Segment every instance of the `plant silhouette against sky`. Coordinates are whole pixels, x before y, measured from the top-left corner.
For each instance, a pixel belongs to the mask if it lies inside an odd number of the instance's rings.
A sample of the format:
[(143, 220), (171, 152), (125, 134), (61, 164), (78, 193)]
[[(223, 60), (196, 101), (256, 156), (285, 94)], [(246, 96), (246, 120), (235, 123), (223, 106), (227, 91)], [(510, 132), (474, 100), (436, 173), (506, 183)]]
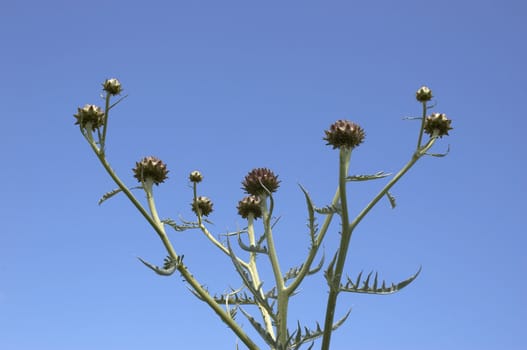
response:
[[(399, 291), (416, 279), (421, 269), (404, 281), (389, 284), (379, 279), (377, 273), (360, 274), (354, 279), (342, 278), (351, 237), (358, 224), (382, 198), (387, 197), (393, 208), (396, 202), (389, 190), (425, 155), (441, 157), (447, 154), (428, 154), (437, 139), (448, 135), (452, 122), (442, 113), (429, 113), (433, 93), (426, 85), (418, 89), (415, 96), (422, 108), (420, 117), (408, 118), (421, 121), (416, 144), (409, 161), (394, 175), (382, 172), (365, 175), (349, 175), (351, 154), (365, 139), (365, 131), (357, 124), (347, 120), (338, 120), (325, 131), (323, 139), (326, 144), (339, 152), (338, 181), (335, 194), (329, 204), (319, 207), (315, 205), (307, 190), (300, 186), (305, 198), (309, 231), (308, 240), (309, 250), (301, 265), (284, 270), (275, 247), (273, 230), (279, 228), (272, 216), (275, 205), (273, 195), (280, 187), (278, 176), (269, 168), (254, 168), (242, 179), (242, 187), (246, 193), (237, 206), (238, 213), (246, 222), (246, 227), (236, 232), (229, 232), (225, 243), (219, 241), (209, 229), (207, 217), (215, 210), (211, 199), (199, 193), (199, 184), (205, 179), (198, 170), (190, 171), (188, 179), (192, 185), (191, 208), (195, 215), (195, 220), (177, 222), (172, 219), (160, 219), (155, 203), (154, 188), (167, 180), (169, 170), (163, 161), (154, 156), (147, 156), (137, 161), (132, 174), (139, 184), (131, 188), (125, 184), (111, 167), (106, 155), (109, 114), (125, 97), (112, 101), (122, 93), (121, 83), (116, 79), (107, 79), (103, 84), (105, 106), (87, 105), (79, 108), (74, 116), (81, 132), (105, 170), (118, 187), (102, 197), (100, 203), (122, 192), (131, 202), (150, 225), (161, 240), (167, 253), (163, 266), (157, 266), (141, 259), (142, 263), (159, 275), (166, 276), (179, 273), (187, 284), (189, 289), (198, 299), (207, 304), (249, 349), (259, 349), (257, 342), (244, 331), (237, 319), (238, 313), (243, 314), (269, 348), (278, 350), (299, 349), (304, 345), (311, 349), (316, 339), (322, 338), (321, 349), (329, 350), (332, 332), (344, 323), (351, 311), (335, 321), (337, 298), (342, 292), (377, 294), (390, 294)], [(167, 228), (178, 231), (199, 230), (231, 262), (240, 279), (242, 287), (220, 295), (212, 295), (184, 262), (183, 252), (179, 252), (167, 235)], [(305, 277), (322, 272), (327, 283), (321, 286), (321, 291), (328, 290), (324, 322), (311, 329), (299, 323), (291, 329), (288, 311), (289, 299), (296, 294)], [(350, 216), (348, 205), (347, 182), (369, 181), (392, 177), (355, 217)], [(314, 263), (333, 219), (340, 221), (340, 245), (326, 263), (323, 255)], [(264, 290), (256, 258), (260, 255), (266, 258), (257, 261), (271, 265), (275, 286)], [(146, 203), (141, 203), (131, 191), (140, 189), (146, 196)]]

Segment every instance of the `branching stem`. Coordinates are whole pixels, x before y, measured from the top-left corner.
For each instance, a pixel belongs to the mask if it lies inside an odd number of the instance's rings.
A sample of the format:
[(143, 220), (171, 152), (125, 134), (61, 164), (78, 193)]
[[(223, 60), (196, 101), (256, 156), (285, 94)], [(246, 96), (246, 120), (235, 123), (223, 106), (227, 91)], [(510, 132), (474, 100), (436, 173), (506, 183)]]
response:
[[(160, 221), (155, 210), (155, 206), (152, 199), (148, 200), (151, 209), (154, 209), (152, 215), (149, 214), (124, 183), (119, 178), (106, 160), (104, 153), (97, 145), (92, 135), (91, 127), (88, 127), (83, 133), (94, 152), (106, 171), (121, 190), (128, 198), (136, 208), (152, 227), (161, 239), (170, 257), (175, 260), (179, 258), (168, 238)], [(259, 350), (258, 347), (235, 321), (231, 318), (230, 314), (219, 305), (216, 302), (195, 278), (184, 264), (181, 263), (177, 265), (177, 269), (182, 276), (193, 289), (213, 310), (232, 330), (247, 347), (251, 350)]]

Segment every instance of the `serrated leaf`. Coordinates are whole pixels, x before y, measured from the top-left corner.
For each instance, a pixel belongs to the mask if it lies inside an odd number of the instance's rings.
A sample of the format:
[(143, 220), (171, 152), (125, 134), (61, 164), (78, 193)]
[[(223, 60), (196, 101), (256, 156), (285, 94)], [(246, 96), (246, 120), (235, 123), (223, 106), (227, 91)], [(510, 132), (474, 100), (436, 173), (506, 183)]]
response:
[(363, 181), (374, 180), (386, 177), (391, 175), (391, 173), (386, 173), (382, 171), (378, 172), (374, 174), (364, 175), (354, 175), (346, 177), (346, 181)]
[(239, 309), (249, 321), (255, 330), (257, 331), (267, 344), (274, 348), (276, 345), (276, 343), (274, 339), (260, 323), (256, 321), (253, 317), (241, 308), (239, 308)]
[[(99, 200), (98, 203), (98, 205), (100, 205), (104, 202), (122, 191), (120, 188), (116, 188), (118, 189), (115, 189), (105, 193)], [(130, 190), (138, 189), (142, 189), (144, 187), (140, 186), (138, 186), (130, 188)]]
[(176, 270), (179, 263), (178, 260), (174, 260), (169, 257), (165, 259), (164, 267), (162, 268), (152, 264), (146, 261), (139, 257), (137, 258), (146, 266), (151, 269), (159, 275), (164, 276), (169, 276), (173, 274)]
[(312, 269), (307, 272), (307, 275), (312, 275), (320, 271), (323, 266), (325, 259), (325, 254), (323, 251), (323, 254), (319, 263), (316, 267)]
[(175, 231), (180, 232), (191, 229), (195, 229), (199, 228), (199, 224), (198, 223), (190, 222), (183, 222), (183, 225), (179, 225), (172, 219), (169, 218), (161, 220), (161, 223), (165, 224), (173, 228)]
[(332, 214), (336, 214), (334, 213), (340, 214), (340, 211), (338, 207), (333, 205), (328, 205), (328, 206), (321, 208), (314, 208), (314, 211), (318, 213), (319, 214), (327, 215)]
[(333, 276), (334, 270), (333, 272), (334, 265), (336, 261), (338, 254), (338, 252), (336, 252), (333, 258), (328, 265), (328, 266), (324, 273), (324, 277), (326, 278), (327, 282), (331, 289), (331, 286), (333, 282)]
[(316, 240), (315, 236), (317, 231), (316, 221), (314, 215), (315, 211), (315, 207), (312, 200), (307, 191), (302, 185), (299, 185), (305, 197), (307, 209), (308, 211), (308, 227), (309, 227), (311, 243), (314, 244)]
[(395, 198), (391, 193), (387, 192), (386, 191), (386, 195), (390, 203), (392, 209), (394, 209), (396, 206), (396, 200)]
[(384, 280), (379, 288), (378, 274), (376, 272), (373, 279), (373, 283), (371, 287), (369, 286), (371, 275), (372, 277), (373, 272), (370, 272), (367, 277), (362, 286), (360, 286), (362, 271), (359, 275), (355, 282), (355, 284), (348, 276), (346, 284), (340, 286), (339, 290), (345, 292), (363, 293), (370, 294), (377, 294), (382, 295), (391, 294), (396, 292), (402, 289), (408, 285), (415, 280), (421, 271), (421, 266), (416, 273), (407, 279), (400, 282), (396, 284), (392, 283), (388, 288)]
[(244, 284), (247, 288), (252, 293), (254, 298), (258, 304), (265, 308), (269, 313), (269, 314), (273, 314), (273, 311), (265, 299), (261, 296), (260, 291), (262, 286), (262, 282), (261, 284), (255, 287), (252, 280), (250, 276), (244, 268), (239, 262), (231, 247), (229, 238), (227, 241), (227, 249), (232, 262), (239, 276), (241, 277)]
[(243, 242), (240, 235), (238, 233), (238, 237), (237, 237), (240, 248), (244, 250), (249, 252), (256, 253), (268, 254), (267, 247), (258, 245), (249, 245), (249, 246), (244, 243)]
[(236, 291), (231, 293), (223, 294), (219, 295), (221, 296), (214, 295), (213, 298), (218, 304), (227, 305), (257, 305), (256, 301), (245, 293), (241, 293), (241, 291)]
[[(318, 322), (316, 322), (316, 329), (312, 330), (304, 326), (302, 335), (302, 328), (299, 322), (297, 328), (295, 331), (295, 339), (294, 343), (288, 346), (288, 348), (293, 349), (299, 349), (301, 345), (307, 342), (313, 341), (320, 337), (325, 333)], [(339, 327), (343, 324), (351, 313), (351, 308), (344, 316), (332, 325), (332, 331), (336, 330)], [(313, 344), (309, 347), (312, 348)], [(292, 337), (289, 338), (292, 339)]]

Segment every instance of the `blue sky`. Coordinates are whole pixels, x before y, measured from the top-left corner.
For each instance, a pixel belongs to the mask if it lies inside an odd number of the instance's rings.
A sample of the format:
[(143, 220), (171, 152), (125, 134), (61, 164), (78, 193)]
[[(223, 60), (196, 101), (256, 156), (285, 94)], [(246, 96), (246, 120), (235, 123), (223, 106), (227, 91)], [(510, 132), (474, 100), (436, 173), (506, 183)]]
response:
[[(337, 119), (352, 119), (366, 129), (367, 141), (354, 152), (350, 173), (395, 172), (409, 159), (417, 137), (418, 123), (401, 119), (421, 112), (414, 91), (425, 83), (434, 91), (437, 112), (445, 112), (453, 121), (454, 131), (435, 145), (434, 152), (451, 151), (447, 158), (423, 158), (393, 190), (399, 204), (393, 211), (385, 201), (380, 203), (354, 232), (346, 270), (352, 277), (362, 270), (376, 270), (389, 281), (402, 280), (423, 266), (422, 274), (410, 287), (393, 296), (340, 295), (337, 315), (353, 309), (348, 321), (333, 335), (333, 349), (522, 349), (527, 339), (524, 328), (527, 321), (525, 231), (525, 123), (527, 7), (523, 1), (289, 1), (285, 2), (199, 1), (84, 1), (15, 1), (2, 3), (0, 14), (0, 90), (3, 123), (1, 180), (3, 199), (0, 221), (0, 348), (5, 350), (116, 349), (235, 349), (235, 337), (208, 308), (189, 293), (179, 277), (161, 278), (139, 264), (137, 255), (160, 265), (165, 254), (157, 237), (123, 197), (117, 197), (99, 207), (96, 201), (114, 186), (73, 124), (76, 108), (87, 103), (101, 104), (100, 85), (105, 78), (119, 77), (129, 97), (114, 110), (109, 129), (108, 158), (125, 182), (134, 185), (131, 169), (141, 157), (154, 154), (168, 163), (170, 180), (155, 191), (161, 217), (191, 217), (188, 173), (197, 168), (206, 176), (200, 191), (214, 200), (213, 230), (217, 235), (244, 225), (235, 208), (242, 195), (239, 183), (252, 167), (270, 167), (283, 181), (276, 196), (277, 212), (282, 218), (274, 233), (283, 267), (300, 263), (308, 247), (304, 201), (297, 184), (304, 184), (320, 207), (331, 200), (336, 185), (338, 153), (323, 143), (323, 131)], [(238, 285), (232, 265), (197, 232), (170, 233), (176, 247), (198, 279), (212, 291), (221, 292)], [(322, 275), (309, 279), (291, 305), (290, 323), (299, 319), (308, 326), (322, 321), (327, 292)], [(352, 210), (359, 211), (384, 182), (349, 185)], [(324, 248), (328, 253), (334, 250), (339, 226), (334, 225)]]

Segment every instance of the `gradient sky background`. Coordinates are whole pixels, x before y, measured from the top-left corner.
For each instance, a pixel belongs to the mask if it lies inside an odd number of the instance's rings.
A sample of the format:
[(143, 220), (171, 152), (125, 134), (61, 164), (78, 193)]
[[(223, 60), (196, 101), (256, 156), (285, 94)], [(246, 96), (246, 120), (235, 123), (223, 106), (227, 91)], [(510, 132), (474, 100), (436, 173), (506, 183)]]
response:
[[(346, 272), (353, 276), (362, 270), (376, 270), (389, 282), (405, 279), (423, 265), (422, 275), (406, 289), (392, 296), (340, 295), (337, 317), (353, 307), (350, 318), (333, 336), (332, 349), (523, 349), (527, 340), (525, 193), (525, 132), (527, 5), (522, 1), (309, 1), (140, 1), (2, 1), (0, 8), (0, 99), (2, 107), (2, 206), (0, 221), (0, 350), (119, 349), (235, 349), (236, 338), (211, 311), (188, 292), (179, 276), (161, 278), (140, 264), (137, 255), (160, 265), (165, 254), (155, 234), (122, 195), (98, 207), (100, 195), (115, 188), (73, 123), (76, 108), (87, 103), (101, 104), (100, 85), (105, 78), (119, 77), (129, 97), (112, 112), (109, 130), (108, 158), (128, 185), (136, 184), (130, 170), (141, 157), (154, 154), (168, 163), (170, 180), (155, 190), (160, 216), (191, 219), (188, 173), (198, 168), (206, 177), (199, 191), (215, 201), (212, 230), (218, 235), (245, 225), (234, 209), (241, 196), (240, 181), (253, 167), (270, 167), (283, 181), (276, 197), (276, 214), (283, 217), (274, 231), (283, 269), (301, 262), (308, 246), (305, 205), (297, 183), (304, 184), (320, 207), (331, 201), (336, 185), (338, 154), (322, 142), (323, 130), (337, 119), (353, 119), (366, 130), (367, 140), (354, 152), (350, 173), (396, 172), (411, 156), (417, 138), (418, 122), (401, 119), (421, 113), (413, 93), (425, 83), (434, 91), (436, 109), (453, 119), (454, 131), (435, 145), (434, 152), (451, 151), (446, 158), (424, 157), (393, 190), (398, 206), (393, 210), (382, 200), (354, 233)], [(197, 232), (171, 233), (175, 246), (197, 278), (215, 293), (239, 286), (232, 265)], [(321, 274), (309, 279), (291, 305), (291, 326), (299, 319), (309, 327), (322, 320), (328, 291)], [(357, 213), (386, 181), (349, 185), (353, 213)], [(334, 251), (339, 227), (334, 224), (324, 247), (328, 255)]]

